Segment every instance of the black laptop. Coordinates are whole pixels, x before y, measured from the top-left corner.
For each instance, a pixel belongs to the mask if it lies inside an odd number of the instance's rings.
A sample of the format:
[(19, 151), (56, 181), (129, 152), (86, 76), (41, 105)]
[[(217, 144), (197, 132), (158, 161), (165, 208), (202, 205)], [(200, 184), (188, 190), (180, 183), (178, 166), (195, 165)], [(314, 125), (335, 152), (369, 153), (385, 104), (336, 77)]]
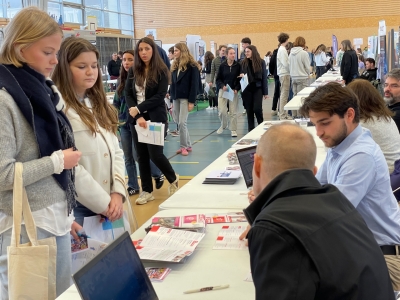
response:
[(256, 152), (257, 145), (249, 147), (238, 149), (236, 151), (236, 155), (241, 168), (242, 173), (246, 184), (247, 188), (251, 187), (253, 184), (253, 180), (252, 173), (254, 161), (254, 155)]
[(156, 293), (134, 246), (128, 232), (126, 232), (109, 244), (106, 248), (72, 276), (81, 298), (87, 300), (91, 299), (140, 300), (158, 300)]

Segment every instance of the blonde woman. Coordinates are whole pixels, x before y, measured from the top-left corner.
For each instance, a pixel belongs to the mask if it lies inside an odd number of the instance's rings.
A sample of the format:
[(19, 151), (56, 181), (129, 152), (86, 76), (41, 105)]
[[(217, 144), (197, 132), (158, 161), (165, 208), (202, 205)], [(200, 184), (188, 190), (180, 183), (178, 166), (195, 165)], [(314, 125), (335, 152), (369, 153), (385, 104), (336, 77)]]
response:
[(199, 93), (201, 83), (200, 78), (200, 73), (197, 67), (197, 63), (189, 51), (188, 47), (183, 43), (179, 43), (174, 46), (174, 54), (175, 58), (171, 67), (172, 77), (172, 83), (170, 87), (170, 96), (173, 100), (173, 111), (175, 116), (175, 120), (178, 122), (180, 133), (180, 148), (176, 153), (186, 156), (192, 151), (192, 147), (187, 124), (188, 113), (193, 110), (196, 99), (196, 97)]
[[(55, 236), (57, 244), (56, 287), (57, 297), (69, 287), (71, 272), (71, 251), (70, 232), (73, 219), (71, 212), (76, 205), (73, 169), (78, 163), (82, 152), (76, 151), (71, 126), (62, 110), (64, 103), (52, 81), (48, 78), (57, 63), (57, 56), (62, 40), (62, 32), (57, 23), (45, 12), (33, 7), (22, 9), (5, 28), (4, 40), (0, 52), (0, 190), (0, 275), (2, 299), (8, 299), (7, 248), (10, 244), (13, 219), (13, 186), (15, 162), (23, 162), (23, 178), (29, 202), (37, 228), (38, 240)], [(20, 240), (24, 244), (29, 241), (24, 225), (22, 225)]]
[(318, 46), (315, 52), (316, 75), (316, 79), (317, 79), (327, 72), (327, 68), (328, 67), (326, 67), (329, 62), (329, 58), (326, 55), (326, 46), (323, 44), (322, 44)]
[(74, 209), (75, 221), (82, 226), (85, 217), (100, 214), (114, 221), (122, 217), (125, 191), (125, 185), (117, 179), (118, 175), (124, 177), (125, 171), (123, 153), (119, 146), (118, 140), (116, 136), (118, 121), (116, 109), (107, 102), (101, 78), (101, 72), (98, 65), (99, 53), (95, 46), (85, 39), (74, 37), (69, 37), (63, 41), (58, 55), (59, 63), (53, 72), (53, 80), (60, 89), (66, 103), (65, 112), (72, 125), (77, 147), (82, 151), (82, 157), (76, 169), (76, 183), (78, 206)]
[(359, 77), (358, 68), (358, 58), (356, 53), (357, 52), (353, 50), (350, 40), (343, 40), (341, 43), (342, 48), (344, 52), (343, 54), (342, 61), (340, 67), (341, 74), (343, 79), (343, 83), (347, 85), (348, 84), (353, 80)]

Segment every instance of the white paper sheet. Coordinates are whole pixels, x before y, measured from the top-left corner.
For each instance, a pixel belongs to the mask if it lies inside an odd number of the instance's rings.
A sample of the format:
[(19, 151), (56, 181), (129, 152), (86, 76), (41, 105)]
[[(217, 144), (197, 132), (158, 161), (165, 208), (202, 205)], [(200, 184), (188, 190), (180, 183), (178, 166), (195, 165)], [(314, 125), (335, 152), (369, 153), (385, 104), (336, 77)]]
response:
[(247, 226), (243, 225), (244, 226), (223, 226), (218, 234), (217, 240), (216, 241), (213, 247), (214, 250), (243, 250), (247, 249), (246, 243), (247, 242), (243, 240), (239, 240), (239, 236), (246, 230)]
[(245, 90), (248, 84), (248, 77), (246, 73), (241, 79), (240, 81), (241, 89), (242, 93)]
[(207, 83), (206, 82), (204, 89), (205, 93), (208, 95), (210, 88), (209, 84)]
[(223, 92), (222, 97), (228, 99), (229, 101), (233, 101), (234, 97), (234, 90), (227, 84), (226, 86), (227, 90)]
[(127, 214), (124, 210), (124, 217), (116, 221), (112, 222), (107, 221), (107, 222), (100, 223), (100, 219), (101, 219), (100, 215), (89, 217), (84, 217), (84, 223), (83, 227), (87, 235), (96, 240), (101, 241), (105, 243), (110, 243), (121, 235), (126, 231), (129, 231), (129, 226)]
[(164, 133), (165, 125), (162, 123), (158, 123), (147, 121), (147, 128), (144, 128), (137, 125), (135, 125), (135, 128), (137, 132), (139, 142), (144, 143), (157, 145), (164, 146)]

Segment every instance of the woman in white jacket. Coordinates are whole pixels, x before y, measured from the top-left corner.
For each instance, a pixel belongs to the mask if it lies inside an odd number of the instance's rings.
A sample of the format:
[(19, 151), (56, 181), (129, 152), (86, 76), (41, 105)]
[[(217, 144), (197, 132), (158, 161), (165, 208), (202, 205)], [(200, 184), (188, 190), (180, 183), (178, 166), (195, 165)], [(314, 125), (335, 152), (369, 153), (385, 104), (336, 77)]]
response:
[(113, 106), (108, 103), (104, 91), (98, 64), (99, 53), (95, 47), (86, 40), (81, 38), (71, 37), (63, 41), (58, 57), (59, 62), (53, 74), (53, 79), (64, 98), (66, 105), (65, 112), (72, 126), (75, 138), (76, 146), (82, 153), (82, 157), (76, 169), (75, 181), (77, 194), (78, 206), (74, 209), (75, 221), (82, 226), (84, 217), (100, 214), (112, 221), (119, 219), (123, 213), (123, 204), (125, 192), (125, 185), (116, 178), (124, 175), (125, 169), (122, 150), (120, 149), (116, 133), (118, 122), (117, 112)]
[(326, 73), (327, 69), (326, 66), (329, 62), (329, 58), (326, 55), (326, 46), (323, 44), (322, 44), (318, 46), (315, 53), (316, 73), (316, 79), (317, 79), (325, 73)]

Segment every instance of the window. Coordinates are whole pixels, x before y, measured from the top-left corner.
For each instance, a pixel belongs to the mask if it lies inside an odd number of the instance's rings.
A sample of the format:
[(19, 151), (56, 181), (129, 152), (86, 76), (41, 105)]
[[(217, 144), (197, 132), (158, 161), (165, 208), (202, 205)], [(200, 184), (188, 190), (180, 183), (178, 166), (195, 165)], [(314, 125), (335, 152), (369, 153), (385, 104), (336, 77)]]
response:
[(77, 7), (64, 5), (63, 7), (64, 23), (74, 23), (83, 24), (83, 13), (82, 9)]
[[(132, 15), (132, 1), (130, 0), (121, 0), (119, 2), (120, 8), (119, 12), (120, 10), (121, 13), (128, 14)], [(133, 16), (132, 17), (133, 19)]]
[(133, 24), (133, 17), (132, 15), (128, 15), (122, 14), (120, 15), (121, 19), (121, 29), (130, 30), (132, 30)]
[(85, 0), (85, 6), (88, 7), (94, 8), (97, 9), (101, 10), (100, 9), (102, 8), (102, 4), (101, 0), (100, 1), (98, 0)]
[(64, 23), (63, 22), (63, 19), (60, 20), (61, 12), (61, 4), (53, 2), (48, 2), (47, 7), (48, 14), (60, 24)]
[(22, 1), (18, 0), (6, 0), (7, 6), (7, 18), (13, 18), (22, 8)]
[(103, 0), (103, 9), (105, 10), (118, 12), (119, 11), (118, 8), (118, 1), (112, 0)]
[(120, 29), (119, 22), (119, 14), (117, 13), (115, 13), (104, 11), (104, 27), (109, 28)]
[(97, 20), (97, 26), (100, 27), (104, 27), (103, 14), (101, 10), (86, 8), (85, 11), (85, 18), (86, 20), (87, 16), (96, 16)]
[(78, 4), (82, 4), (82, 0), (66, 0), (68, 1), (64, 1), (63, 0), (64, 4), (71, 3)]

